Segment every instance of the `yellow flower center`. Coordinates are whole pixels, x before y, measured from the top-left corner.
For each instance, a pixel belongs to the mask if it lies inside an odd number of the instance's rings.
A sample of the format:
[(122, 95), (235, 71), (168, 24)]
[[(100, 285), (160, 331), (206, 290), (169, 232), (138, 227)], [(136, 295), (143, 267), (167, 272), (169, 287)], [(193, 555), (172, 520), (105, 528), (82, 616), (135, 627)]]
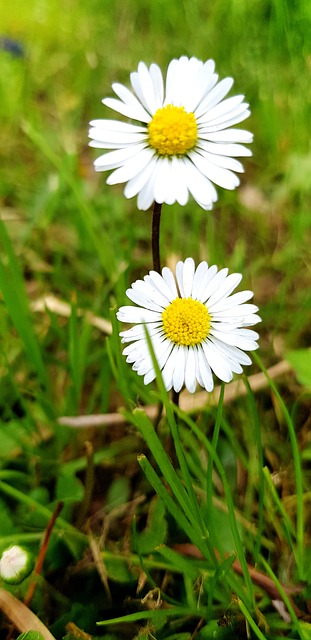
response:
[(178, 107), (170, 104), (157, 110), (152, 119), (148, 125), (149, 139), (149, 144), (161, 155), (183, 155), (195, 146), (197, 139), (197, 125), (194, 113), (185, 111), (184, 107)]
[(209, 333), (211, 322), (211, 318), (205, 305), (199, 301), (189, 298), (175, 298), (162, 313), (163, 328), (166, 335), (171, 341), (178, 345), (193, 346), (202, 343)]

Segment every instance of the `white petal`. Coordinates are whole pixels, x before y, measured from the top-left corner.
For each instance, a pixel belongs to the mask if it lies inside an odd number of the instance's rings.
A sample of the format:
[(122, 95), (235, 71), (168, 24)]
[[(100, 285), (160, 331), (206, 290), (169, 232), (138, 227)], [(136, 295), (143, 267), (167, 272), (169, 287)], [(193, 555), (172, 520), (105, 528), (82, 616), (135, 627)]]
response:
[(204, 261), (200, 263), (196, 269), (193, 279), (192, 291), (191, 294), (192, 298), (196, 299), (199, 297), (200, 285), (208, 270), (208, 266), (207, 262)]
[(176, 285), (176, 282), (172, 272), (168, 267), (164, 267), (162, 270), (162, 276), (169, 288), (171, 292), (172, 298), (171, 296), (171, 301), (177, 297), (178, 297), (178, 293)]
[(151, 275), (144, 276), (144, 280), (139, 280), (132, 284), (132, 288), (139, 292), (144, 296), (147, 301), (149, 300), (155, 303), (161, 307), (163, 311), (171, 300), (171, 296), (165, 295), (167, 291), (164, 284), (162, 280), (158, 282), (163, 286), (160, 290), (159, 287), (155, 286), (154, 282), (150, 276)]
[(131, 133), (146, 133), (147, 129), (145, 125), (144, 126), (140, 126), (129, 123), (125, 123), (121, 121), (117, 120), (107, 119), (98, 119), (90, 121), (90, 127), (102, 132)]
[(175, 268), (175, 274), (178, 287), (180, 294), (181, 297), (185, 297), (183, 285), (183, 274), (184, 264), (182, 261), (178, 261)]
[(237, 307), (248, 300), (253, 297), (253, 292), (249, 290), (245, 290), (247, 291), (238, 292), (234, 294), (228, 298), (221, 300), (217, 303), (213, 305), (213, 312), (217, 312), (219, 311), (228, 309), (232, 307)]
[(142, 305), (147, 309), (155, 311), (162, 313), (164, 308), (154, 302), (149, 298), (146, 298), (146, 296), (142, 294), (138, 291), (136, 291), (132, 288), (127, 291), (127, 297), (133, 302), (138, 305), (142, 306)]
[(228, 269), (224, 268), (217, 273), (210, 279), (208, 283), (205, 287), (204, 292), (202, 292), (201, 299), (202, 302), (207, 302), (207, 307), (208, 305), (208, 300), (212, 295), (221, 285), (226, 278), (228, 273)]
[(215, 86), (213, 90), (210, 92), (208, 94), (195, 111), (195, 115), (198, 120), (203, 114), (204, 115), (222, 100), (224, 96), (228, 93), (233, 83), (233, 79), (229, 78), (225, 78)]
[(173, 386), (174, 390), (178, 393), (181, 389), (184, 383), (185, 373), (186, 358), (187, 354), (187, 349), (183, 346), (179, 346), (175, 351), (175, 365), (173, 373)]
[[(238, 347), (244, 350), (249, 351), (255, 350), (258, 346), (255, 341), (260, 337), (257, 333), (250, 330), (242, 329), (236, 329), (231, 332), (226, 332), (212, 328), (210, 332), (213, 336), (217, 338), (223, 342), (230, 345)], [(249, 335), (246, 335), (241, 332), (246, 332), (247, 330)]]
[(193, 90), (191, 94), (188, 98), (185, 104), (186, 111), (194, 112), (197, 108), (200, 103), (209, 92), (210, 92), (217, 82), (218, 78), (217, 74), (214, 74), (215, 64), (213, 60), (209, 60), (204, 63), (202, 68), (198, 70), (198, 73), (193, 84)]
[(184, 290), (183, 296), (187, 298), (191, 296), (193, 284), (193, 279), (195, 270), (195, 266), (194, 261), (192, 258), (188, 258), (184, 261), (183, 276), (183, 292)]
[(222, 299), (228, 297), (241, 281), (243, 275), (236, 273), (228, 275), (225, 279), (214, 294), (209, 297), (208, 304), (209, 310), (212, 310), (213, 305)]
[(156, 108), (157, 109), (161, 108), (163, 104), (164, 94), (164, 85), (162, 73), (158, 65), (154, 63), (152, 63), (149, 70), (152, 79), (154, 91), (155, 96)]
[(206, 121), (212, 124), (214, 120), (217, 121), (225, 116), (230, 115), (238, 110), (240, 111), (246, 109), (248, 105), (241, 104), (243, 100), (244, 96), (239, 95), (227, 99), (216, 105), (211, 109), (210, 108), (207, 114), (205, 119), (204, 114), (200, 119), (200, 125)]
[(200, 346), (197, 353), (197, 358), (199, 370), (200, 374), (199, 373), (198, 380), (200, 376), (202, 382), (199, 383), (203, 386), (210, 393), (213, 389), (214, 385), (212, 373), (211, 368), (206, 357), (202, 346)]
[(139, 112), (142, 117), (139, 118), (134, 116), (134, 119), (140, 120), (143, 122), (149, 122), (151, 118), (148, 110), (145, 110), (144, 106), (141, 102), (128, 88), (123, 85), (119, 83), (114, 83), (112, 86), (113, 90), (123, 103), (130, 108), (137, 110), (137, 114)]
[(174, 292), (166, 282), (164, 278), (158, 273), (152, 270), (144, 279), (148, 284), (150, 284), (166, 298), (170, 302), (176, 297)]
[(196, 366), (195, 349), (189, 348), (188, 350), (186, 363), (185, 366), (185, 378), (184, 382), (187, 389), (190, 393), (194, 393), (196, 389)]
[(102, 102), (106, 106), (131, 119), (146, 123), (150, 121), (151, 117), (138, 101), (135, 97), (135, 99), (137, 104), (126, 104), (114, 98), (105, 98)]
[(173, 374), (175, 366), (176, 354), (177, 347), (175, 345), (172, 350), (162, 371), (162, 376), (163, 380), (166, 390), (170, 390), (172, 388), (173, 384)]
[(145, 63), (140, 62), (138, 66), (138, 71), (130, 74), (131, 83), (134, 90), (138, 98), (149, 114), (153, 114), (157, 109), (157, 102), (154, 90), (154, 86), (148, 69)]
[(181, 173), (181, 177), (187, 185), (187, 187), (193, 197), (199, 204), (203, 203), (206, 207), (211, 208), (213, 203), (217, 200), (217, 194), (212, 182), (202, 174), (186, 156), (184, 156), (181, 161), (183, 169), (183, 176)]
[(226, 358), (224, 358), (220, 352), (214, 345), (211, 341), (207, 341), (202, 344), (203, 350), (209, 365), (219, 379), (229, 383), (232, 379), (232, 370)]
[(146, 167), (152, 160), (154, 154), (151, 149), (148, 148), (141, 151), (132, 159), (121, 167), (117, 169), (108, 177), (106, 182), (110, 185), (114, 184), (118, 184), (126, 182), (138, 176)]
[(261, 322), (261, 318), (257, 315), (253, 314), (249, 315), (246, 315), (241, 321), (241, 326), (251, 326), (256, 324), (259, 322)]
[(143, 143), (139, 143), (141, 144), (136, 144), (129, 147), (116, 150), (107, 153), (101, 156), (95, 160), (94, 165), (97, 171), (114, 169), (120, 166), (134, 158), (140, 153), (144, 150), (146, 145)]
[[(224, 155), (218, 155), (215, 153), (211, 153), (207, 152), (200, 146), (198, 146), (197, 149), (198, 154), (202, 156), (206, 162), (207, 161), (217, 167), (240, 173), (244, 173), (244, 168), (241, 162), (231, 157)], [(250, 151), (249, 155), (252, 155)]]
[(167, 70), (166, 83), (166, 95), (164, 103), (165, 105), (169, 104), (173, 104), (176, 106), (185, 106), (185, 102), (188, 95), (193, 76), (193, 73), (196, 73), (198, 69), (203, 67), (203, 63), (195, 58), (188, 59), (186, 56), (181, 56), (178, 60), (174, 59), (170, 63)]
[(201, 153), (193, 151), (188, 154), (190, 158), (199, 171), (211, 181), (220, 186), (226, 189), (231, 190), (235, 189), (239, 185), (240, 181), (238, 177), (233, 173), (227, 169), (224, 169), (216, 165), (208, 159), (207, 155), (203, 152)]
[(224, 129), (226, 129), (234, 125), (239, 123), (245, 119), (250, 115), (250, 110), (243, 110), (239, 109), (233, 114), (219, 118), (219, 121), (215, 120), (211, 123), (207, 123), (205, 131), (209, 134), (214, 132), (218, 132)]
[(158, 170), (155, 178), (154, 197), (155, 201), (159, 203), (173, 204), (176, 201), (183, 206), (188, 202), (188, 190), (184, 181), (181, 177), (181, 162), (179, 158), (173, 156), (172, 158), (162, 157), (164, 158), (158, 158)]
[[(147, 138), (146, 132), (141, 133), (129, 132), (120, 132), (103, 130), (99, 128), (91, 128), (89, 132), (89, 137), (93, 138), (95, 143), (98, 145), (100, 144), (103, 146), (100, 148), (105, 148), (106, 144), (109, 145), (112, 143), (118, 145), (122, 148), (127, 146), (131, 144), (135, 144), (141, 142), (146, 142)], [(95, 145), (91, 141), (90, 146)]]
[(156, 155), (154, 155), (147, 164), (138, 174), (133, 176), (127, 183), (124, 190), (124, 194), (126, 198), (130, 198), (136, 195), (148, 184), (153, 183), (152, 179), (158, 159)]
[(219, 143), (251, 143), (253, 140), (253, 134), (245, 130), (237, 129), (226, 129), (219, 131), (209, 133), (207, 138), (212, 142)]
[(196, 298), (202, 302), (205, 302), (206, 300), (205, 292), (210, 282), (214, 277), (217, 273), (218, 269), (216, 265), (211, 265), (213, 266), (209, 267), (202, 278), (201, 282), (197, 282), (196, 287)]
[(153, 311), (135, 307), (133, 306), (123, 306), (118, 310), (117, 315), (118, 320), (122, 322), (129, 323), (141, 323), (156, 322), (161, 320), (161, 314)]
[[(127, 330), (120, 332), (119, 334), (121, 338), (121, 342), (124, 343), (142, 339), (145, 337), (145, 324), (137, 324)], [(163, 335), (162, 323), (153, 323), (152, 325), (148, 324), (148, 332), (151, 337), (155, 335), (159, 335), (159, 336)]]
[[(154, 202), (154, 189), (155, 173), (151, 173), (148, 179), (140, 190), (138, 194), (137, 205), (138, 209), (142, 210), (146, 210), (150, 208)], [(154, 172), (156, 171), (157, 163), (157, 159), (154, 165)]]
[(203, 134), (199, 133), (198, 147), (211, 154), (214, 156), (218, 155), (225, 156), (239, 157), (243, 157), (251, 156), (252, 152), (244, 146), (239, 144), (233, 144), (229, 143), (225, 144), (209, 142), (208, 139), (209, 138), (208, 134)]

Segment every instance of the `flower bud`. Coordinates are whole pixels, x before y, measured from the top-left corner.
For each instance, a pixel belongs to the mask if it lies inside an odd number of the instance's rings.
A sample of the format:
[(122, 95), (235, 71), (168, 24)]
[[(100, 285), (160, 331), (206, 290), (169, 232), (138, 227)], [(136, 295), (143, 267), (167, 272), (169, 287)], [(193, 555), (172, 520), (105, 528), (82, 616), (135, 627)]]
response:
[(0, 577), (6, 582), (10, 584), (19, 584), (31, 573), (34, 563), (31, 555), (27, 549), (17, 545), (12, 545), (3, 551), (0, 560)]

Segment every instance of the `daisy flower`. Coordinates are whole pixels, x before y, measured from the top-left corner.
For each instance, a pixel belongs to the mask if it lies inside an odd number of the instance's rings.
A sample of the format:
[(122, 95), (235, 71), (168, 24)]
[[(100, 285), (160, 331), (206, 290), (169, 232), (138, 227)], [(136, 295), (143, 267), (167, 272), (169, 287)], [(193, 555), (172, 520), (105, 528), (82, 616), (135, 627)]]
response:
[(108, 150), (105, 154), (96, 159), (94, 165), (96, 171), (113, 170), (107, 180), (108, 184), (126, 183), (124, 195), (128, 198), (138, 195), (138, 209), (147, 210), (154, 202), (172, 204), (177, 201), (181, 206), (186, 204), (190, 194), (204, 210), (211, 209), (218, 196), (214, 184), (231, 191), (240, 184), (235, 172), (243, 172), (243, 166), (235, 157), (252, 155), (250, 151), (240, 143), (252, 142), (252, 133), (231, 126), (243, 121), (250, 113), (242, 95), (224, 99), (234, 82), (230, 77), (218, 82), (214, 60), (204, 62), (184, 56), (169, 63), (165, 83), (159, 66), (152, 64), (148, 68), (144, 62), (140, 62), (137, 71), (129, 74), (133, 91), (118, 83), (111, 85), (117, 98), (104, 98), (103, 104), (134, 122), (127, 123), (116, 120), (93, 120), (90, 124), (91, 146)]
[(245, 304), (253, 295), (253, 291), (243, 291), (230, 295), (240, 282), (242, 277), (239, 273), (228, 274), (228, 268), (218, 270), (217, 266), (209, 266), (204, 260), (196, 268), (192, 258), (188, 258), (183, 262), (177, 262), (175, 278), (170, 268), (162, 268), (162, 275), (152, 270), (141, 280), (137, 280), (126, 293), (128, 298), (138, 306), (122, 306), (117, 313), (117, 318), (124, 323), (134, 323), (133, 327), (120, 333), (122, 343), (129, 343), (123, 351), (127, 361), (139, 375), (143, 375), (145, 385), (155, 379), (155, 373), (145, 333), (145, 326), (149, 334), (166, 389), (174, 388), (177, 393), (185, 385), (189, 392), (194, 393), (197, 383), (210, 392), (213, 388), (213, 373), (223, 382), (231, 382), (234, 373), (242, 373), (242, 365), (251, 365), (251, 358), (243, 351), (251, 351), (257, 349), (258, 334), (254, 331), (246, 328), (259, 322), (260, 318), (256, 313), (259, 309), (253, 304)]

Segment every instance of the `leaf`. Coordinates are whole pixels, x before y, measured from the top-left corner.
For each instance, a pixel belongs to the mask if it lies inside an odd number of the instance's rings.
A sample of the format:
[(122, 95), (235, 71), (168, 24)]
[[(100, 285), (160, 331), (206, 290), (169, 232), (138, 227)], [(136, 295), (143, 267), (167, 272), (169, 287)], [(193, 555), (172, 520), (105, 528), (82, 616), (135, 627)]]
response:
[[(11, 514), (7, 506), (4, 501), (0, 498), (0, 502), (1, 524), (1, 529), (0, 544), (1, 546), (1, 538), (2, 536), (6, 536), (13, 533), (15, 530), (15, 528)], [(2, 553), (2, 550), (0, 546), (0, 548)]]
[(287, 355), (286, 358), (293, 368), (296, 374), (298, 381), (303, 385), (311, 388), (311, 349), (301, 349), (299, 350), (290, 351)]
[(130, 490), (128, 478), (122, 476), (122, 477), (115, 478), (111, 484), (107, 493), (106, 503), (106, 507), (110, 510), (118, 506), (124, 505), (129, 499)]
[(137, 577), (132, 574), (129, 569), (126, 561), (112, 558), (106, 558), (105, 561), (105, 566), (109, 579), (114, 581), (118, 583), (126, 583), (136, 581)]
[(75, 502), (79, 502), (83, 499), (84, 491), (83, 486), (80, 480), (74, 475), (70, 472), (68, 474), (66, 467), (61, 473), (57, 480), (56, 491), (56, 495), (57, 499), (66, 502), (74, 503)]
[(165, 516), (165, 508), (163, 502), (156, 496), (151, 502), (148, 516), (148, 520), (146, 528), (141, 533), (137, 534), (137, 539), (139, 550), (142, 555), (145, 555), (154, 551), (156, 547), (164, 543), (166, 538), (167, 530), (167, 524)]
[(36, 631), (30, 630), (23, 633), (18, 636), (17, 640), (44, 640), (44, 637), (40, 632)]

